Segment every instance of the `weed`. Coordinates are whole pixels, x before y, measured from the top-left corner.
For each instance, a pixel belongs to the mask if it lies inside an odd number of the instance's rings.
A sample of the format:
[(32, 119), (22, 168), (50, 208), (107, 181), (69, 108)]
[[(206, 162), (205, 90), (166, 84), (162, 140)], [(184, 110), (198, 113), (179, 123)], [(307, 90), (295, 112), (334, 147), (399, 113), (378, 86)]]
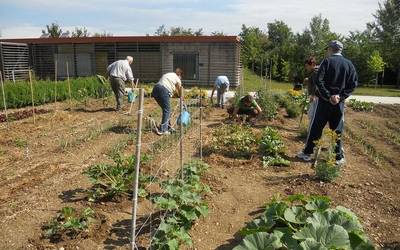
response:
[(28, 146), (28, 142), (24, 139), (20, 138), (16, 138), (14, 141), (14, 145), (19, 148), (26, 148)]

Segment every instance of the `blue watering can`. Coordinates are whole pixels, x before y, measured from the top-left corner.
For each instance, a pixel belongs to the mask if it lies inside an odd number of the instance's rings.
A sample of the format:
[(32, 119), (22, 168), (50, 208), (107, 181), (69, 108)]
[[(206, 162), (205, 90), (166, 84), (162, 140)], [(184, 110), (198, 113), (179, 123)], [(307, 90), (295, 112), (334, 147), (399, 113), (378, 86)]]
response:
[(191, 120), (191, 116), (189, 112), (187, 110), (187, 106), (185, 105), (184, 104), (182, 113), (178, 116), (177, 120), (177, 124), (180, 125), (182, 122), (182, 125), (186, 127), (190, 124)]

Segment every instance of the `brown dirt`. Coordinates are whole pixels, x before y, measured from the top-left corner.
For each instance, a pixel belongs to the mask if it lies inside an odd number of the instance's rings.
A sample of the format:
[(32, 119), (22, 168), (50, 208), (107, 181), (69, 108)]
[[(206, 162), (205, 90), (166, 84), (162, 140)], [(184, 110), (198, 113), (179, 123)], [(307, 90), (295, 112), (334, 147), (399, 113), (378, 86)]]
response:
[[(87, 202), (82, 191), (91, 185), (81, 172), (89, 165), (109, 160), (106, 154), (119, 142), (127, 139), (135, 126), (135, 118), (109, 112), (98, 102), (92, 101), (85, 113), (81, 110), (63, 111), (63, 104), (58, 104), (58, 112), (40, 115), (35, 126), (30, 119), (12, 122), (8, 130), (3, 126), (0, 130), (0, 169), (2, 173), (0, 180), (0, 249), (56, 249), (62, 247), (66, 249), (129, 249), (130, 222), (132, 206), (128, 196), (115, 201), (93, 204)], [(292, 162), (289, 168), (262, 168), (260, 159), (244, 160), (231, 159), (217, 154), (208, 155), (205, 160), (211, 167), (203, 179), (211, 186), (213, 192), (205, 197), (209, 203), (210, 215), (198, 221), (191, 232), (195, 249), (232, 249), (241, 239), (237, 233), (245, 224), (260, 213), (263, 205), (276, 195), (285, 196), (292, 193), (317, 194), (330, 195), (335, 205), (347, 206), (358, 215), (371, 239), (380, 247), (399, 244), (400, 239), (400, 200), (399, 196), (400, 170), (398, 163), (400, 159), (399, 146), (396, 141), (399, 135), (400, 113), (398, 107), (379, 106), (374, 113), (359, 113), (348, 110), (346, 117), (346, 126), (366, 140), (361, 142), (353, 137), (346, 136), (345, 146), (348, 163), (340, 179), (331, 184), (321, 183), (315, 180), (310, 165), (296, 160), (294, 156), (302, 147), (302, 141), (297, 138), (297, 120), (284, 118), (282, 113), (276, 121), (257, 125), (257, 131), (267, 124), (279, 129), (287, 146), (287, 154)], [(41, 238), (41, 225), (50, 220), (63, 205), (81, 208), (91, 206), (101, 218), (93, 231), (74, 240), (51, 242)], [(163, 143), (165, 150), (160, 151), (143, 172), (152, 174), (157, 173), (162, 179), (174, 176), (179, 166), (178, 147), (175, 139)], [(184, 141), (185, 159), (192, 159), (197, 153), (198, 129), (195, 125), (188, 133)], [(210, 113), (204, 129), (205, 142), (209, 141), (212, 130), (226, 119), (226, 114), (221, 110), (215, 110)], [(139, 204), (139, 227), (153, 209), (149, 201), (140, 199)], [(149, 152), (160, 137), (146, 131), (143, 136), (143, 150)], [(139, 236), (139, 242), (147, 245), (150, 227), (146, 226)], [(157, 108), (151, 100), (147, 100), (145, 117)], [(377, 158), (366, 150), (366, 144), (373, 144)], [(132, 143), (123, 150), (127, 154), (133, 154), (135, 147)], [(365, 129), (365, 121), (376, 126)], [(388, 132), (381, 136), (383, 130)]]

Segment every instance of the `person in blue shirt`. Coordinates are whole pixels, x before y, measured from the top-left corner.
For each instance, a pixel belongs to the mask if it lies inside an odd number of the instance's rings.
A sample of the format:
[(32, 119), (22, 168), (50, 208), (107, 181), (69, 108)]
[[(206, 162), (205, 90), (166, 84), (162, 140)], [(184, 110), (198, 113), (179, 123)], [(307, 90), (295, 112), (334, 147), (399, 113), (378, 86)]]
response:
[(352, 62), (342, 56), (343, 45), (340, 41), (334, 40), (329, 43), (327, 50), (329, 57), (323, 60), (318, 70), (316, 83), (316, 89), (315, 93), (316, 99), (315, 109), (312, 115), (309, 132), (307, 138), (305, 148), (296, 156), (305, 161), (311, 161), (311, 154), (314, 152), (315, 142), (321, 138), (324, 127), (328, 122), (330, 129), (336, 132), (338, 138), (335, 149), (336, 157), (336, 164), (340, 166), (345, 163), (345, 159), (341, 137), (344, 126), (344, 104), (346, 99), (351, 95), (358, 83), (358, 77), (354, 66)]
[(213, 103), (213, 98), (215, 90), (217, 90), (217, 106), (221, 107), (219, 108), (224, 108), (224, 97), (225, 93), (229, 90), (229, 86), (230, 84), (228, 79), (227, 76), (218, 76), (215, 81), (214, 87), (212, 91), (210, 99), (212, 105)]

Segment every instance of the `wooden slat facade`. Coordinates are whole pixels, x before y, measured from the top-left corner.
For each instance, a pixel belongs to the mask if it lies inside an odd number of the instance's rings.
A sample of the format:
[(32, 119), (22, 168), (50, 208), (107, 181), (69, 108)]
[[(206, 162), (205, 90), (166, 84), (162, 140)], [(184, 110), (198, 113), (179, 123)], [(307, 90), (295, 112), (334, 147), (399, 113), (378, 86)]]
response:
[(4, 80), (22, 80), (28, 78), (29, 62), (29, 49), (27, 44), (13, 43), (6, 43), (0, 42), (0, 68)]
[[(163, 73), (174, 71), (174, 57), (185, 58), (185, 54), (189, 54), (192, 76), (191, 80), (184, 80), (185, 85), (200, 85), (207, 86), (212, 85), (218, 75), (226, 75), (230, 80), (232, 86), (240, 85), (242, 75), (240, 53), (240, 44), (236, 37), (178, 37), (172, 38), (158, 37), (124, 37), (120, 39), (114, 37), (102, 39), (98, 38), (62, 39), (52, 39), (53, 43), (45, 39), (24, 39), (29, 43), (30, 61), (38, 77), (54, 79), (55, 61), (57, 61), (58, 78), (66, 78), (66, 62), (68, 62), (70, 76), (75, 77), (99, 74), (105, 75), (107, 66), (116, 60), (123, 59), (130, 54), (134, 59), (132, 66), (133, 75), (142, 82), (156, 82)], [(83, 43), (86, 39), (92, 43)], [(69, 43), (62, 43), (69, 40)]]

